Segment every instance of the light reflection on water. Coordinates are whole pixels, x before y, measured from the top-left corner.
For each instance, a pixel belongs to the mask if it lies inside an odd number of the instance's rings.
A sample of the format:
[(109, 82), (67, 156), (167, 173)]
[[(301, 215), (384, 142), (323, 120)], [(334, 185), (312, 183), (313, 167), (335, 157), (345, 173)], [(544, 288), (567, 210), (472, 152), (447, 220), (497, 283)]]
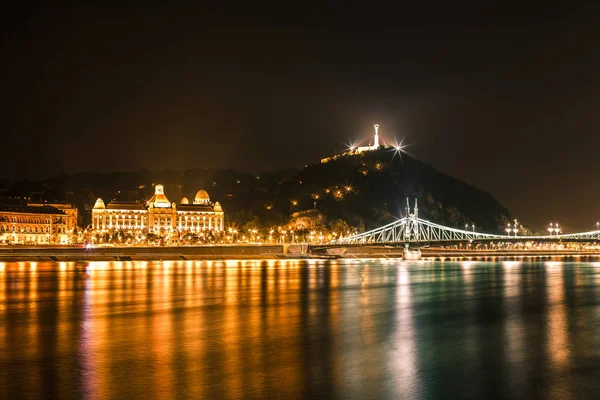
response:
[(0, 263), (0, 398), (299, 398), (565, 398), (588, 398), (600, 394), (600, 306), (600, 264), (595, 262), (414, 262), (384, 260), (291, 261), (227, 261), (44, 263)]

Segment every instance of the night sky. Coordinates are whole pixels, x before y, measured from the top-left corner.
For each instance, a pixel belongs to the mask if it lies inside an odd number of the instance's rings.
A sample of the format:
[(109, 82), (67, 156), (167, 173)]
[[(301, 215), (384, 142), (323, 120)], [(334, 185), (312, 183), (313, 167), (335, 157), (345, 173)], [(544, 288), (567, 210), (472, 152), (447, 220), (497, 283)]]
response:
[[(303, 165), (342, 149), (351, 138), (369, 142), (373, 123), (379, 123), (382, 140), (404, 139), (409, 153), (443, 171), (492, 193), (518, 218), (537, 229), (557, 220), (568, 230), (592, 229), (600, 216), (600, 39), (599, 8), (594, 6), (532, 7), (449, 2), (445, 5), (429, 2), (421, 6), (397, 4), (395, 9), (358, 8), (322, 5), (300, 10), (282, 1), (280, 8), (248, 5), (244, 9), (226, 2), (198, 2), (193, 6), (106, 5), (100, 6), (63, 5), (39, 6), (29, 1), (2, 12), (2, 178), (41, 178), (63, 172), (210, 167), (226, 167), (253, 172)], [(201, 8), (199, 3), (211, 3), (211, 8)]]

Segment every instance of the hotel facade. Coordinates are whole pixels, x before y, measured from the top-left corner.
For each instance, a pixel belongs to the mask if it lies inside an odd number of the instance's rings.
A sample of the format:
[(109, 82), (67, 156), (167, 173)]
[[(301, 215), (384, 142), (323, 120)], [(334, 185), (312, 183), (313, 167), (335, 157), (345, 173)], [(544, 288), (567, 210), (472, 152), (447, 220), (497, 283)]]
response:
[(218, 202), (212, 203), (208, 194), (205, 190), (199, 190), (191, 204), (185, 196), (178, 205), (174, 202), (170, 202), (164, 193), (164, 185), (156, 185), (154, 196), (144, 204), (129, 202), (111, 202), (106, 205), (100, 197), (96, 201), (92, 213), (92, 229), (97, 232), (99, 231), (124, 230), (138, 232), (146, 231), (150, 233), (161, 234), (176, 232), (180, 234), (200, 232), (222, 232), (224, 227), (224, 212)]
[(68, 244), (77, 224), (77, 209), (67, 204), (26, 204), (21, 205), (0, 205), (0, 243), (5, 244)]

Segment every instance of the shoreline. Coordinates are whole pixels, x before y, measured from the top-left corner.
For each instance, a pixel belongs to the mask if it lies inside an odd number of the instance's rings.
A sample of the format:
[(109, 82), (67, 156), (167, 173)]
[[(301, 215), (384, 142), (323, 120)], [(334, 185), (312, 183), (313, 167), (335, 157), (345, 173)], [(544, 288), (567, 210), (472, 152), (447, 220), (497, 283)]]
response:
[[(301, 252), (301, 245), (220, 245), (216, 246), (140, 247), (98, 247), (88, 248), (77, 246), (4, 246), (0, 247), (0, 262), (20, 262), (27, 261), (44, 262), (123, 261), (184, 261), (207, 260), (241, 260), (318, 259), (332, 258), (349, 260), (356, 259), (403, 259), (403, 249), (387, 247), (351, 247), (340, 257), (315, 254), (308, 256)], [(600, 250), (540, 250), (532, 251), (510, 250), (476, 250), (427, 248), (421, 250), (422, 260), (439, 261), (470, 260), (492, 261), (499, 260), (533, 260), (571, 257), (575, 259), (585, 258), (600, 259)]]

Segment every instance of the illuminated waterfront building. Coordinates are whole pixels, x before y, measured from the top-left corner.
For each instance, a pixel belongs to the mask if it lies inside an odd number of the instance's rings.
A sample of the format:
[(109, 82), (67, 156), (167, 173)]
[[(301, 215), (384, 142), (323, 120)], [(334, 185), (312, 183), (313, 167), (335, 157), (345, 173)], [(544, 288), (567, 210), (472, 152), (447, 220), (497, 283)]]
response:
[(78, 224), (78, 209), (72, 205), (67, 203), (36, 203), (30, 202), (27, 206), (41, 207), (48, 206), (53, 207), (64, 212), (68, 216), (66, 217), (67, 233), (72, 234), (75, 230)]
[(92, 226), (94, 230), (140, 230), (147, 229), (148, 221), (147, 210), (141, 203), (119, 202), (111, 202), (106, 206), (102, 199), (98, 197), (92, 210)]
[(174, 202), (169, 201), (165, 194), (163, 185), (156, 185), (154, 194), (145, 204), (126, 202), (111, 202), (106, 206), (102, 199), (98, 198), (92, 210), (92, 228), (96, 231), (121, 230), (144, 231), (156, 233), (166, 233), (174, 231), (183, 232), (189, 231), (193, 232), (208, 231), (219, 232), (223, 230), (224, 220), (224, 213), (219, 203), (212, 203), (208, 194), (205, 190), (198, 191), (192, 205), (185, 196), (178, 205)]
[(77, 209), (71, 207), (70, 209), (75, 211), (74, 223), (73, 220), (73, 215), (68, 215), (65, 211), (49, 205), (0, 205), (0, 243), (11, 244), (67, 244), (77, 221), (76, 215)]
[(148, 210), (148, 229), (154, 232), (169, 231), (173, 231), (174, 227), (176, 204), (170, 202), (164, 193), (164, 189), (163, 185), (155, 185), (155, 194), (147, 201), (146, 206)]
[(196, 232), (208, 230), (222, 231), (224, 223), (224, 213), (219, 203), (211, 203), (208, 193), (204, 190), (199, 190), (196, 195), (193, 204), (189, 204), (188, 199), (184, 197), (177, 208), (176, 214), (177, 218), (176, 222), (178, 231), (196, 231)]

